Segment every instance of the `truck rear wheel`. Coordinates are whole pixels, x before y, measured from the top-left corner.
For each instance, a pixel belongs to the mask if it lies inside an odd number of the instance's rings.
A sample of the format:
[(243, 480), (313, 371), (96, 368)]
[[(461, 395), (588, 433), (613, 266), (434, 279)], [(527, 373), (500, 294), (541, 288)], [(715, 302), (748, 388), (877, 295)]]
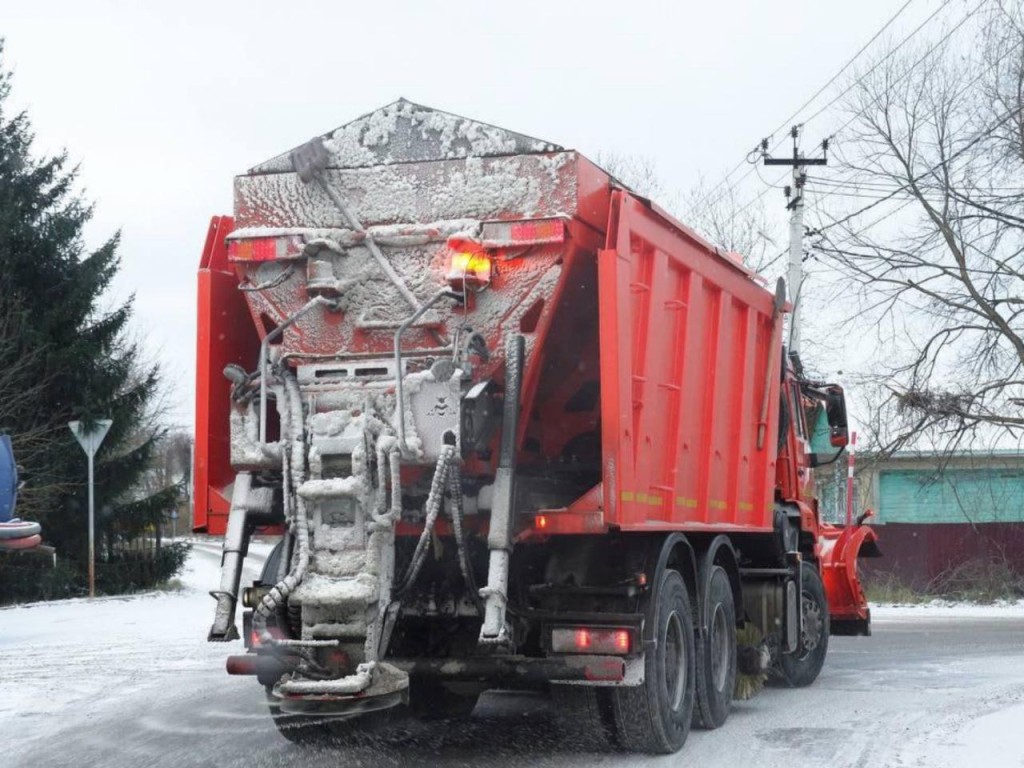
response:
[(718, 565), (711, 569), (708, 588), (708, 632), (698, 664), (697, 683), (697, 711), (700, 724), (707, 729), (719, 728), (726, 721), (731, 707), (737, 671), (736, 615), (735, 604), (730, 582), (725, 570)]
[(682, 576), (676, 571), (666, 569), (656, 594), (647, 608), (646, 622), (652, 629), (653, 644), (645, 659), (645, 680), (641, 686), (618, 688), (611, 691), (616, 734), (620, 747), (630, 751), (664, 754), (673, 753), (682, 747), (689, 733), (694, 710), (695, 690), (695, 646), (693, 617), (689, 595)]
[(830, 625), (828, 606), (821, 577), (815, 565), (805, 562), (801, 566), (802, 598), (801, 607), (803, 628), (800, 639), (800, 649), (795, 653), (782, 655), (780, 664), (783, 678), (790, 687), (803, 687), (811, 685), (817, 678), (823, 666), (828, 648)]

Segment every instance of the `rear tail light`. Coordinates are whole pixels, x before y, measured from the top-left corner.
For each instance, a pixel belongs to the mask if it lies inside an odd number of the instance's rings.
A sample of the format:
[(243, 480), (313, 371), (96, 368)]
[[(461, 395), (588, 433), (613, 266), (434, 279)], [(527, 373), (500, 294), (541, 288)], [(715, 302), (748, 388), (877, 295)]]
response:
[(485, 247), (494, 248), (509, 248), (519, 246), (559, 243), (564, 242), (566, 235), (566, 228), (564, 219), (539, 219), (519, 221), (490, 221), (483, 224), (481, 232), (481, 240)]
[(260, 237), (228, 239), (227, 243), (229, 260), (236, 262), (259, 262), (290, 258), (294, 259), (301, 255), (304, 247), (300, 237), (292, 235), (274, 237)]
[(552, 629), (551, 640), (551, 648), (554, 653), (583, 654), (628, 655), (633, 647), (633, 630), (628, 628), (586, 627), (557, 627)]
[(454, 252), (464, 252), (514, 249), (519, 251), (538, 245), (562, 244), (567, 238), (567, 220), (560, 218), (512, 221), (488, 221), (483, 223), (478, 237), (464, 234), (453, 235), (448, 240), (448, 247)]

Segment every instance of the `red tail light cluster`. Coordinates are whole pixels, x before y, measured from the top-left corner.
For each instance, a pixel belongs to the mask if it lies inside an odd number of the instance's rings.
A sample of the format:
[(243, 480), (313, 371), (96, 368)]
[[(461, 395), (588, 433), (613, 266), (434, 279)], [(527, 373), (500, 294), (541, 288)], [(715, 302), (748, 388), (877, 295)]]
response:
[(551, 650), (556, 653), (619, 655), (626, 655), (631, 652), (633, 645), (633, 630), (625, 628), (589, 627), (557, 627), (552, 629), (551, 640)]
[(295, 259), (303, 253), (303, 244), (300, 237), (293, 235), (287, 235), (268, 237), (238, 237), (237, 234), (227, 240), (228, 259), (232, 262), (257, 262), (270, 261), (278, 259)]
[(541, 219), (539, 220), (509, 221), (496, 221), (484, 222), (481, 239), (487, 247), (511, 247), (529, 245), (560, 243), (566, 240), (566, 223), (560, 219)]

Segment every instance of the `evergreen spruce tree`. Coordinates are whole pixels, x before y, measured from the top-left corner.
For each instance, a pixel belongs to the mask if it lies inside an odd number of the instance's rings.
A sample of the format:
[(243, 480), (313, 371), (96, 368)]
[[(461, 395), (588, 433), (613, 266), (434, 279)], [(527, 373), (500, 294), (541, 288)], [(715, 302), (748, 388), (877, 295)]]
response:
[(19, 499), (19, 515), (42, 522), (45, 539), (56, 546), (60, 556), (84, 565), (87, 548), (87, 510), (86, 459), (67, 426), (67, 421), (109, 418), (114, 422), (96, 459), (97, 559), (119, 541), (130, 539), (157, 523), (182, 491), (175, 485), (144, 496), (138, 491), (162, 432), (153, 422), (152, 411), (160, 382), (159, 369), (143, 360), (139, 346), (126, 336), (133, 302), (109, 308), (104, 296), (119, 267), (117, 233), (94, 251), (86, 248), (82, 232), (94, 211), (75, 189), (77, 168), (69, 168), (66, 152), (54, 157), (36, 157), (32, 151), (33, 135), (27, 114), (9, 112), (10, 73), (5, 69), (0, 39), (0, 431), (10, 433), (26, 485)]

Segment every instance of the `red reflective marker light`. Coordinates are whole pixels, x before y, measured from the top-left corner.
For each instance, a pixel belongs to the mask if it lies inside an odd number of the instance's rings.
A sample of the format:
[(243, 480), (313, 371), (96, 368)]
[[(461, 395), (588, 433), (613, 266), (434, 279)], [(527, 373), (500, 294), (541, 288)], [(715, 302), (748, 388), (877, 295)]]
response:
[(551, 632), (551, 650), (556, 653), (577, 654), (625, 655), (632, 651), (633, 630), (625, 628), (587, 627), (554, 627)]
[(539, 515), (535, 517), (535, 525), (538, 530), (542, 530), (546, 529), (548, 524), (548, 518), (544, 515)]
[(614, 642), (616, 650), (621, 653), (628, 653), (630, 649), (630, 633), (625, 630), (616, 630), (614, 634)]

